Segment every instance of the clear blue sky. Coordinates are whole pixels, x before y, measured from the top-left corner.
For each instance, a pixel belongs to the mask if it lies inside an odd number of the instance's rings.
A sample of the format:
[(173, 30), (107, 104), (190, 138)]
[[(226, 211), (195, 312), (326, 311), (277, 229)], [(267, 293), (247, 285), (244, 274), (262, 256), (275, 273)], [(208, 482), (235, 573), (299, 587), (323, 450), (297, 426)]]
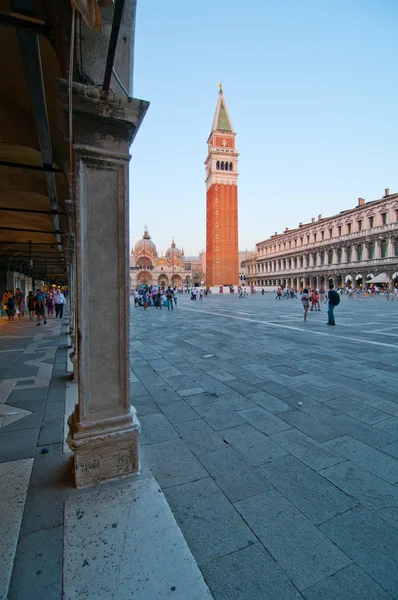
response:
[(245, 3), (235, 0), (172, 1), (138, 0), (134, 80), (134, 96), (151, 101), (151, 105), (133, 146), (130, 172), (131, 242), (140, 239), (145, 222), (159, 250), (166, 250), (174, 235), (177, 246), (183, 246), (186, 254), (197, 254), (205, 245), (205, 172), (206, 144), (216, 105), (219, 81), (223, 83), (224, 94), (237, 137), (239, 160), (239, 249), (248, 249), (275, 232), (306, 222), (322, 213), (324, 217), (355, 206), (359, 195), (369, 200), (381, 197), (385, 188), (398, 192), (397, 48), (396, 37), (398, 6), (397, 0), (254, 0)]

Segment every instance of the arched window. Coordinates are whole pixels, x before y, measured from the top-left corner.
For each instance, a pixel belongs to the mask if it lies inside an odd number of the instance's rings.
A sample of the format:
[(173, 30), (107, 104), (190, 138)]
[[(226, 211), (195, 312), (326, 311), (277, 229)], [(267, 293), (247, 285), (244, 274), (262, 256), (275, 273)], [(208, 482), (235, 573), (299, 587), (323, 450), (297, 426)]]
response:
[(225, 162), (225, 170), (228, 171), (228, 162)]
[(233, 164), (231, 161), (229, 164), (229, 170), (232, 171), (233, 171)]
[(224, 170), (224, 161), (222, 161), (221, 164), (221, 170)]
[(217, 161), (216, 164), (216, 169), (219, 170), (220, 168), (220, 161)]

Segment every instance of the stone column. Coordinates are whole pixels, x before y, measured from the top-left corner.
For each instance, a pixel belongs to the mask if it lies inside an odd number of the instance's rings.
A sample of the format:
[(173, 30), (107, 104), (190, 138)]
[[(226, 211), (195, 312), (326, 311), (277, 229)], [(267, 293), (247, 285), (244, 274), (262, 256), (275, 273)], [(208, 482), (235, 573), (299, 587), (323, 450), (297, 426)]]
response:
[[(78, 84), (73, 84), (73, 130), (75, 210), (76, 312), (78, 376), (78, 403), (69, 420), (68, 445), (74, 453), (73, 458), (75, 483), (78, 487), (139, 472), (138, 437), (140, 428), (135, 409), (130, 405), (129, 375), (129, 277), (128, 182), (129, 148), (148, 107), (149, 103)], [(67, 117), (67, 82), (62, 80), (58, 82), (61, 105)]]
[[(73, 379), (78, 379), (77, 347), (76, 340), (76, 276), (75, 253), (75, 237), (74, 233), (68, 233), (68, 257), (69, 261), (68, 268), (68, 316), (69, 314), (68, 324), (70, 340), (70, 345), (71, 349), (69, 353), (69, 357), (73, 365), (73, 370), (72, 375)], [(70, 221), (69, 230), (73, 231), (72, 221), (71, 223)], [(66, 203), (67, 207), (70, 202), (69, 200)]]
[(383, 240), (381, 239), (377, 239), (375, 242), (375, 259), (381, 259), (382, 255), (382, 244)]

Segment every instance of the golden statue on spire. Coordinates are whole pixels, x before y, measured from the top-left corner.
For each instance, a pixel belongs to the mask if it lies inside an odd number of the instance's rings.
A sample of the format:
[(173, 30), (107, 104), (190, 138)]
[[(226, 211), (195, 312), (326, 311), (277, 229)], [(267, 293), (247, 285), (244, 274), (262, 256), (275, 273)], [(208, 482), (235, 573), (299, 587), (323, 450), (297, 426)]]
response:
[(222, 92), (222, 83), (219, 83), (218, 85), (220, 92), (221, 94)]

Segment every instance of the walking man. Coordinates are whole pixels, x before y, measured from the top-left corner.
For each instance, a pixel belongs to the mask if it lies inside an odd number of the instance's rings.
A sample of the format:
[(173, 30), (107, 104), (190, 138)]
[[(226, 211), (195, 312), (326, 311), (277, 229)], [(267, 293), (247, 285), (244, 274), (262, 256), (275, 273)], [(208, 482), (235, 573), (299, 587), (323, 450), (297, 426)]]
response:
[(170, 308), (173, 310), (173, 301), (174, 293), (170, 286), (169, 286), (166, 291), (166, 295), (168, 310), (169, 312)]
[(54, 296), (55, 314), (55, 319), (59, 316), (62, 320), (63, 316), (64, 304), (66, 303), (65, 298), (63, 294), (60, 289), (57, 289)]
[(45, 313), (45, 309), (44, 305), (45, 301), (44, 295), (39, 288), (36, 291), (36, 295), (34, 299), (35, 301), (35, 313), (37, 317), (37, 322), (36, 326), (40, 326), (41, 325), (40, 320), (42, 317), (44, 325), (46, 325)]
[(326, 325), (335, 326), (334, 312), (334, 308), (340, 303), (340, 297), (338, 293), (333, 289), (334, 287), (333, 283), (329, 283), (328, 300), (328, 321)]

